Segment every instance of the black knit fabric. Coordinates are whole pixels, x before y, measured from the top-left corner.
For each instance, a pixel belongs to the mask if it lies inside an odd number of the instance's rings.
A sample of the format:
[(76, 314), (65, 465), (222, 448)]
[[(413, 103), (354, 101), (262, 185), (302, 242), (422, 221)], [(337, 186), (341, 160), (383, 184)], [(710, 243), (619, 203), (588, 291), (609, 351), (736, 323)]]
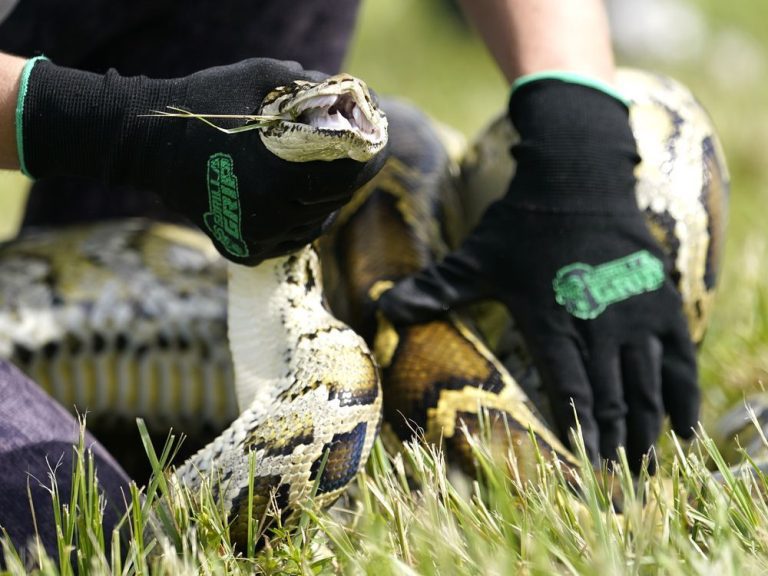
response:
[(228, 0), (224, 2), (208, 0), (33, 0), (22, 0), (0, 27), (0, 50), (26, 56), (42, 53), (61, 65), (101, 73), (114, 67), (123, 75), (146, 75), (159, 78), (179, 77), (210, 67), (228, 64), (252, 57), (267, 57), (300, 62), (303, 67), (331, 74), (339, 71), (355, 22), (359, 0)]
[(521, 138), (511, 151), (518, 165), (512, 191), (516, 205), (540, 209), (614, 213), (619, 212), (637, 213), (634, 192), (634, 168), (639, 158), (628, 121), (628, 110), (622, 102), (590, 87), (558, 80), (542, 80), (525, 84), (514, 92), (509, 104), (509, 116)]
[(142, 77), (121, 77), (112, 69), (104, 75), (57, 66), (49, 61), (40, 61), (32, 68), (23, 109), (23, 149), (25, 164), (30, 175), (35, 178), (54, 176), (77, 176), (115, 183), (131, 182), (133, 173), (142, 174), (142, 159), (153, 157), (143, 154), (142, 150), (153, 149), (177, 141), (183, 133), (183, 123), (156, 118), (142, 117), (154, 110), (165, 109), (166, 103), (180, 105), (186, 98), (187, 80), (158, 81)]
[(699, 401), (694, 348), (688, 336), (679, 296), (671, 282), (663, 253), (650, 234), (635, 201), (633, 172), (638, 158), (625, 107), (619, 101), (595, 89), (560, 81), (542, 80), (526, 85), (512, 94), (509, 113), (520, 134), (520, 143), (512, 149), (518, 168), (506, 196), (489, 207), (475, 230), (457, 251), (382, 295), (380, 304), (386, 315), (398, 323), (420, 322), (465, 303), (490, 297), (505, 302), (523, 333), (548, 390), (553, 412), (564, 441), (574, 423), (575, 406), (589, 454), (615, 458), (618, 445), (625, 445), (635, 470), (658, 437), (666, 410), (677, 433), (688, 438), (697, 422)]
[[(0, 50), (25, 56), (44, 54), (59, 65), (100, 73), (114, 67), (122, 76), (144, 75), (154, 78), (181, 77), (209, 67), (229, 64), (253, 57), (267, 57), (300, 62), (304, 68), (330, 73), (338, 73), (354, 27), (359, 0), (230, 0), (223, 2), (203, 0), (21, 0), (0, 27)], [(30, 191), (24, 221), (24, 226), (53, 225), (130, 216), (144, 216), (176, 220), (176, 216), (149, 191), (131, 186), (111, 187), (90, 179), (58, 176), (38, 179)]]
[[(383, 158), (379, 157), (365, 163), (349, 160), (305, 162), (285, 162), (266, 149), (257, 130), (226, 135), (197, 120), (153, 117), (146, 115), (171, 106), (202, 113), (237, 115), (254, 114), (265, 95), (275, 87), (289, 84), (295, 80), (321, 80), (323, 74), (303, 71), (298, 64), (266, 59), (251, 59), (233, 65), (211, 68), (177, 80), (155, 80), (142, 77), (122, 77), (113, 70), (100, 75), (57, 66), (48, 61), (38, 61), (30, 72), (23, 110), (23, 153), (28, 170), (33, 177), (68, 176), (92, 177), (108, 184), (129, 184), (156, 192), (175, 213), (183, 214), (209, 234), (223, 255), (236, 262), (253, 265), (264, 259), (288, 253), (317, 237), (330, 215), (351, 197), (352, 192), (374, 174)], [(211, 197), (212, 158), (224, 158), (227, 165), (220, 168), (233, 186), (235, 200), (217, 204)]]

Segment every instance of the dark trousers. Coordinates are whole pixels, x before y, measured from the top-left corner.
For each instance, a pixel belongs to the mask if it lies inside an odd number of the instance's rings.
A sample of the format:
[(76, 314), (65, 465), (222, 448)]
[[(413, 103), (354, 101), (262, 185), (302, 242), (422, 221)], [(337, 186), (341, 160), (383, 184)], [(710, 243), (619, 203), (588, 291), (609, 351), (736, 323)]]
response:
[[(55, 475), (62, 502), (69, 502), (74, 456), (73, 446), (79, 442), (79, 422), (16, 368), (5, 361), (0, 361), (0, 524), (8, 533), (16, 548), (24, 548), (37, 533), (48, 554), (55, 558), (57, 549), (53, 507), (50, 489)], [(127, 488), (129, 479), (118, 464), (92, 436), (86, 434), (85, 445), (92, 450), (99, 480), (107, 502), (104, 518), (107, 539), (124, 511), (123, 499), (130, 497)]]

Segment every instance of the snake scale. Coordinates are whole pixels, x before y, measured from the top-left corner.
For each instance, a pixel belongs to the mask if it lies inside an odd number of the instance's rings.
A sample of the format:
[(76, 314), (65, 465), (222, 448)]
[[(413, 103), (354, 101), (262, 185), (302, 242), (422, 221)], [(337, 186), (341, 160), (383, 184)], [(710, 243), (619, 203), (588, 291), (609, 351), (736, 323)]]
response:
[[(461, 428), (490, 431), (491, 444), (505, 455), (511, 447), (523, 473), (534, 460), (531, 434), (546, 457), (556, 453), (565, 463), (574, 461), (510, 373), (511, 355), (500, 361), (477, 329), (471, 314), (455, 313), (423, 325), (395, 329), (376, 314), (376, 299), (391, 283), (439, 257), (458, 241), (487, 203), (502, 192), (513, 168), (506, 152), (515, 132), (504, 120), (495, 123), (461, 158), (449, 152), (437, 126), (413, 107), (394, 101), (384, 103), (389, 123), (389, 159), (380, 173), (342, 210), (331, 233), (297, 253), (249, 268), (223, 262), (202, 233), (176, 225), (136, 219), (25, 232), (0, 248), (0, 354), (20, 366), (65, 406), (88, 410), (91, 429), (132, 428), (131, 419), (139, 415), (159, 430), (176, 429), (213, 440), (175, 468), (175, 479), (193, 488), (215, 470), (215, 492), (229, 516), (234, 540), (243, 545), (247, 532), (249, 453), (255, 454), (253, 517), (259, 519), (273, 496), (287, 518), (314, 485), (322, 504), (333, 501), (364, 464), (383, 417), (387, 427), (403, 440), (421, 428), (427, 440), (443, 442), (451, 460), (471, 471), (472, 456)], [(632, 124), (644, 160), (638, 171), (638, 200), (652, 231), (669, 252), (695, 339), (701, 340), (710, 311), (725, 224), (728, 175), (717, 138), (708, 117), (686, 88), (667, 78), (625, 70), (619, 84), (632, 101)], [(318, 143), (308, 157), (368, 157), (386, 141), (385, 119), (361, 82), (341, 75), (318, 85), (297, 83), (270, 94), (261, 112), (282, 117), (261, 134), (272, 151), (294, 157), (308, 140)], [(513, 371), (518, 380), (535, 372), (522, 352)], [(333, 127), (323, 127), (334, 114)]]

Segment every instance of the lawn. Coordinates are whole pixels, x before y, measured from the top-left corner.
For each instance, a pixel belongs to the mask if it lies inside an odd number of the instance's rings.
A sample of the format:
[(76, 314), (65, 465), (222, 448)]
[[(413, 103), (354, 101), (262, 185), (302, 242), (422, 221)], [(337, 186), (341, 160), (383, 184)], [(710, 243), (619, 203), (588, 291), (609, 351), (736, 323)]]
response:
[[(448, 473), (440, 454), (415, 445), (398, 457), (387, 456), (379, 445), (365, 473), (358, 478), (352, 498), (330, 515), (314, 509), (310, 501), (298, 531), (278, 533), (255, 560), (235, 556), (209, 494), (164, 494), (178, 520), (180, 554), (153, 561), (134, 523), (135, 540), (124, 561), (107, 562), (94, 539), (79, 560), (81, 571), (139, 573), (205, 573), (500, 574), (752, 574), (768, 572), (768, 484), (761, 475), (727, 475), (723, 485), (714, 484), (705, 465), (718, 465), (718, 452), (706, 436), (688, 453), (668, 437), (663, 443), (665, 462), (660, 477), (633, 482), (624, 468), (614, 480), (625, 489), (624, 515), (617, 515), (608, 504), (607, 486), (587, 471), (580, 477), (582, 498), (576, 499), (557, 469), (543, 462), (536, 482), (524, 483), (487, 461), (481, 444), (476, 451), (481, 470), (475, 482)], [(711, 427), (724, 410), (761, 388), (768, 375), (768, 227), (764, 222), (768, 206), (768, 170), (765, 163), (768, 144), (768, 44), (761, 40), (768, 17), (768, 4), (760, 0), (698, 0), (694, 6), (701, 9), (694, 31), (679, 22), (675, 33), (688, 35), (679, 58), (641, 57), (638, 52), (621, 52), (620, 63), (667, 72), (689, 85), (709, 110), (719, 130), (733, 177), (728, 239), (714, 319), (700, 354), (705, 427)], [(470, 138), (503, 108), (506, 88), (478, 39), (457, 19), (447, 0), (367, 0), (346, 69), (366, 79), (379, 93), (407, 98)], [(11, 234), (18, 218), (23, 180), (0, 172), (0, 235)], [(99, 518), (86, 490), (66, 506), (79, 512), (62, 517), (63, 533), (98, 533)], [(72, 573), (68, 565), (43, 562), (43, 573)], [(132, 522), (147, 519), (137, 502)], [(87, 479), (87, 460), (75, 474)], [(186, 531), (196, 518), (199, 532)], [(16, 574), (24, 571), (20, 564), (10, 566)], [(146, 491), (154, 499), (156, 483)], [(171, 540), (159, 543), (170, 550)]]

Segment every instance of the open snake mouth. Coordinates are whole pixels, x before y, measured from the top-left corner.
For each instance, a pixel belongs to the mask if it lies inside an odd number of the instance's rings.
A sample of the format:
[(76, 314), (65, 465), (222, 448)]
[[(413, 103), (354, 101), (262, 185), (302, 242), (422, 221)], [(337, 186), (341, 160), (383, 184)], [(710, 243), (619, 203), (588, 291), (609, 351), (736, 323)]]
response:
[(337, 96), (318, 96), (303, 102), (299, 109), (299, 114), (295, 121), (315, 128), (327, 130), (355, 130), (368, 135), (374, 135), (376, 131), (371, 119), (368, 118), (351, 93), (345, 93)]
[(294, 161), (321, 160), (333, 160), (346, 157), (361, 161), (366, 161), (383, 148), (387, 141), (387, 119), (371, 96), (367, 86), (360, 80), (348, 75), (343, 74), (331, 77), (320, 83), (297, 81), (275, 90), (266, 96), (260, 110), (260, 115), (276, 117), (280, 120), (261, 131), (262, 140), (272, 152), (284, 159)]

